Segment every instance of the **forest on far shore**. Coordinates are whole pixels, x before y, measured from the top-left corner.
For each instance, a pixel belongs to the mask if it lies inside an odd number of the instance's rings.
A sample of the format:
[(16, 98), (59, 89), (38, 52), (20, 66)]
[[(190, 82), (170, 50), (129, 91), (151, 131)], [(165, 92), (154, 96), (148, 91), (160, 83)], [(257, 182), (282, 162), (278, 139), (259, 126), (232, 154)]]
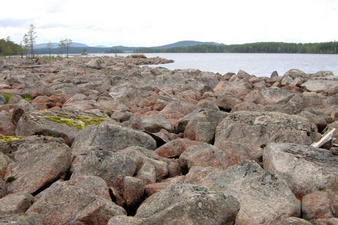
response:
[(139, 48), (135, 50), (135, 52), (150, 53), (156, 53), (160, 52), (171, 53), (304, 53), (327, 54), (338, 54), (338, 42), (334, 41), (335, 42), (311, 43), (294, 43), (272, 42), (264, 42), (243, 44), (223, 45), (225, 44), (209, 45), (199, 45), (183, 47), (177, 47), (165, 49), (147, 48)]

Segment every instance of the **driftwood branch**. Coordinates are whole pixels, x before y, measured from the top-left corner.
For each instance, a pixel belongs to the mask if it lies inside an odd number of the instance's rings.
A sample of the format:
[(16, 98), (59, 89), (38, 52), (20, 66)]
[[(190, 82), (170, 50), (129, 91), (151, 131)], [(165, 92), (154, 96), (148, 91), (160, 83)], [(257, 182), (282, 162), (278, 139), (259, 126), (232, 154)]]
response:
[(328, 142), (333, 139), (333, 135), (336, 129), (334, 127), (333, 129), (325, 133), (324, 135), (319, 141), (312, 144), (310, 145), (313, 147), (314, 147), (318, 148), (322, 146)]

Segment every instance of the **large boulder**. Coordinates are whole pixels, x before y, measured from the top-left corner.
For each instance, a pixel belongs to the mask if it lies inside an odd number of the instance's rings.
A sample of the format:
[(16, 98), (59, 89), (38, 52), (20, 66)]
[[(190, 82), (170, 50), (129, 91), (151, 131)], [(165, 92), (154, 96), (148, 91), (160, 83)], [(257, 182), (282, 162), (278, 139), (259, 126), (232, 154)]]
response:
[(6, 182), (0, 178), (0, 198), (1, 198), (7, 194), (6, 187)]
[(105, 63), (103, 59), (101, 58), (95, 58), (91, 59), (88, 63), (87, 61), (86, 65), (88, 68), (97, 69), (101, 69), (105, 67)]
[(169, 142), (156, 149), (155, 152), (157, 154), (160, 156), (170, 158), (176, 158), (180, 156), (185, 150), (191, 146), (197, 145), (201, 143), (200, 142), (189, 140), (191, 139), (176, 139)]
[(171, 125), (170, 123), (164, 116), (160, 115), (150, 115), (142, 118), (142, 123), (143, 127), (147, 132), (154, 133), (158, 132), (162, 129), (164, 129), (170, 131), (171, 129)]
[(264, 224), (269, 225), (275, 224), (283, 218), (293, 216), (300, 216), (300, 203), (289, 188), (286, 182), (282, 179), (269, 173), (264, 171), (258, 164), (253, 161), (246, 161), (244, 162), (227, 168), (226, 170), (209, 167), (193, 167), (186, 176), (185, 181), (191, 183), (201, 185), (207, 187), (211, 190), (216, 191), (220, 191), (226, 194), (231, 195), (238, 199), (241, 207), (236, 219), (236, 224), (240, 225), (251, 224)]
[(190, 103), (176, 101), (171, 103), (170, 103), (163, 108), (160, 113), (162, 115), (170, 121), (173, 126), (177, 121), (178, 120), (184, 116), (192, 112), (196, 109), (196, 106)]
[(156, 149), (156, 141), (149, 135), (143, 132), (121, 126), (107, 121), (100, 124), (96, 126), (92, 126), (85, 129), (81, 131), (77, 137), (76, 137), (72, 146), (72, 154), (76, 155), (88, 152), (88, 149), (92, 148), (101, 149), (106, 151), (110, 151), (114, 152), (125, 148), (131, 146), (139, 146), (144, 147), (150, 149)]
[(154, 194), (144, 202), (141, 205), (138, 209), (135, 217), (143, 219), (145, 224), (183, 224), (206, 225), (226, 225), (234, 224), (235, 219), (239, 209), (239, 203), (234, 197), (218, 192), (210, 191), (206, 188), (200, 186), (182, 183), (175, 183), (157, 193)]
[(276, 87), (271, 87), (273, 88), (265, 88), (255, 89), (250, 92), (244, 99), (244, 101), (251, 102), (258, 104), (264, 105), (277, 103), (283, 101), (290, 99), (294, 94), (294, 93), (284, 89)]
[(110, 219), (107, 225), (116, 225), (120, 224), (127, 225), (139, 225), (143, 224), (143, 220), (141, 219), (130, 216), (127, 216), (123, 215), (121, 216), (115, 216)]
[(303, 82), (310, 77), (304, 72), (300, 70), (296, 69), (292, 69), (288, 71), (283, 75), (283, 76), (281, 80), (281, 85), (285, 86), (288, 85), (292, 84), (296, 79), (301, 80), (299, 81)]
[[(155, 181), (153, 182), (159, 181), (165, 177), (168, 176), (168, 168), (169, 160), (165, 158), (158, 156), (154, 151), (148, 150), (148, 149), (136, 146), (132, 146), (122, 150), (118, 152), (131, 158), (134, 162), (136, 166), (136, 176), (148, 183), (148, 181)], [(149, 171), (148, 169), (145, 171), (143, 170), (147, 168), (149, 168), (152, 172), (153, 170), (154, 179), (152, 179), (148, 180), (143, 172), (145, 172)]]
[(5, 180), (9, 181), (7, 184), (7, 190), (9, 193), (23, 191), (30, 193), (34, 193), (44, 186), (63, 176), (70, 167), (71, 163), (71, 153), (70, 148), (59, 139), (41, 137), (43, 138), (36, 138), (37, 142), (22, 142), (12, 156), (14, 161), (9, 164), (5, 174)]
[(203, 143), (203, 144), (192, 146), (187, 149), (181, 154), (179, 158), (179, 162), (181, 166), (183, 171), (187, 171), (189, 169), (194, 166), (202, 166), (207, 167), (209, 166), (219, 168), (227, 168), (228, 166), (226, 155), (225, 153), (212, 145)]
[(270, 143), (264, 150), (263, 158), (264, 162), (264, 169), (285, 179), (292, 191), (296, 194), (301, 196), (330, 186), (337, 182), (338, 172), (338, 156), (334, 155), (328, 150), (316, 148), (305, 145), (282, 143)]
[[(331, 209), (332, 208), (330, 203), (334, 201), (334, 197), (331, 202), (330, 197), (331, 197), (328, 192), (322, 191), (315, 191), (315, 192), (305, 195), (302, 199), (302, 217), (308, 220), (323, 218), (330, 218), (334, 217), (334, 214)], [(338, 196), (338, 192), (335, 197), (337, 200)]]
[(189, 139), (213, 144), (211, 143), (214, 141), (216, 126), (229, 114), (221, 111), (201, 110), (196, 114), (193, 117), (187, 124), (184, 131), (184, 137)]
[(258, 112), (240, 111), (231, 114), (228, 116), (217, 126), (215, 140), (215, 146), (221, 150), (225, 151), (231, 164), (235, 164), (241, 161), (248, 159), (260, 160), (262, 156), (264, 147), (269, 143), (274, 142), (280, 142), (306, 144), (311, 144), (315, 140), (316, 132), (316, 126), (303, 117), (274, 112)]
[(136, 170), (136, 165), (134, 161), (127, 155), (114, 152), (99, 150), (93, 150), (84, 154), (78, 155), (73, 162), (71, 170), (72, 172), (72, 179), (81, 176), (97, 176), (102, 178), (106, 181), (109, 186), (112, 186), (116, 177), (121, 176), (133, 176)]
[(0, 215), (0, 225), (14, 225), (12, 224), (19, 225), (43, 225), (41, 218), (38, 215), (34, 214), (26, 215), (28, 214), (17, 214), (9, 216), (7, 215)]
[(12, 115), (11, 120), (13, 124), (17, 124), (17, 123), (21, 117), (25, 112), (30, 112), (34, 111), (34, 108), (28, 101), (21, 99), (19, 102), (14, 105), (14, 107)]
[(24, 213), (32, 204), (34, 201), (34, 197), (30, 194), (22, 192), (20, 192), (16, 193), (10, 194), (0, 199), (0, 214), (8, 214), (6, 215), (15, 214)]
[(301, 86), (307, 90), (313, 92), (323, 93), (331, 95), (336, 94), (338, 91), (338, 78), (336, 77), (328, 77), (326, 78), (321, 78), (311, 79), (302, 84)]
[(12, 161), (9, 157), (0, 151), (0, 178), (2, 178), (5, 174), (5, 172), (8, 166)]
[(13, 123), (11, 122), (11, 118), (9, 114), (7, 112), (1, 111), (0, 114), (0, 135), (14, 135), (15, 133), (15, 127)]
[(277, 224), (278, 225), (313, 225), (312, 223), (300, 218), (294, 217), (288, 217), (290, 218), (286, 218), (282, 220), (282, 221)]
[(226, 81), (220, 81), (214, 89), (215, 94), (219, 95), (220, 96), (225, 95), (229, 95), (237, 98), (242, 99), (252, 90), (252, 86), (249, 81), (243, 80), (235, 80), (230, 82)]
[(80, 131), (82, 129), (89, 125), (95, 125), (100, 123), (105, 120), (110, 119), (106, 116), (102, 115), (99, 116), (92, 113), (65, 111), (67, 110), (62, 110), (56, 111), (40, 111), (28, 112), (24, 113), (18, 122), (15, 133), (19, 136), (42, 135), (50, 136), (59, 137), (63, 138), (67, 144), (71, 144), (73, 140), (78, 134)]
[(101, 197), (92, 192), (91, 188), (87, 189), (80, 185), (73, 184), (68, 181), (66, 182), (57, 182), (41, 193), (39, 199), (25, 212), (30, 215), (37, 214), (42, 218), (44, 225), (55, 224), (55, 225), (70, 224), (93, 225), (98, 225), (107, 224), (110, 218), (117, 215), (124, 215), (126, 214), (125, 210), (111, 201)]

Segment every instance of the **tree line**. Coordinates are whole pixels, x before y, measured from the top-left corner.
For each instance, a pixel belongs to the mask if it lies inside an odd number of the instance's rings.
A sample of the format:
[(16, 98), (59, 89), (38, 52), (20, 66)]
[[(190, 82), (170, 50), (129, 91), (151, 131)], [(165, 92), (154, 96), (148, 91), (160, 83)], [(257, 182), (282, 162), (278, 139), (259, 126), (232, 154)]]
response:
[[(10, 37), (7, 37), (7, 39), (0, 39), (0, 56), (4, 56), (19, 55), (22, 57), (26, 56), (27, 57), (34, 58), (37, 50), (34, 48), (37, 36), (35, 29), (35, 25), (31, 24), (27, 33), (24, 34), (22, 41), (20, 45), (16, 44), (10, 40)], [(60, 41), (58, 46), (62, 51), (62, 53), (65, 53), (67, 58), (68, 58), (69, 52), (70, 47), (72, 43), (72, 39), (65, 39)], [(49, 42), (47, 45), (47, 54), (48, 52), (50, 57), (51, 57), (52, 51), (52, 44)], [(86, 54), (85, 50), (81, 53)]]
[(158, 53), (162, 52), (167, 53), (302, 53), (325, 54), (338, 54), (338, 41), (333, 42), (313, 43), (294, 43), (272, 42), (265, 42), (242, 44), (226, 45), (222, 44), (214, 45), (198, 45), (183, 47), (175, 47), (166, 49), (148, 48), (139, 48), (135, 50), (135, 52), (148, 53)]
[(19, 55), (22, 53), (22, 49), (20, 45), (16, 44), (10, 40), (9, 36), (8, 38), (4, 39), (0, 39), (0, 56), (4, 56)]

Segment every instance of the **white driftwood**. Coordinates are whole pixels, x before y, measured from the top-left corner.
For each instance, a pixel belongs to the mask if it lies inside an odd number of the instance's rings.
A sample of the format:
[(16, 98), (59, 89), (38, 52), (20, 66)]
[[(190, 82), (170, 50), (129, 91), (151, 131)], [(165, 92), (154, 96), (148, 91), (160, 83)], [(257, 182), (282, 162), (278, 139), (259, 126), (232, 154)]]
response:
[(334, 133), (336, 129), (334, 127), (333, 129), (325, 133), (324, 135), (319, 141), (312, 144), (310, 145), (313, 147), (319, 148), (320, 147), (327, 143), (328, 141), (332, 140), (333, 136)]

